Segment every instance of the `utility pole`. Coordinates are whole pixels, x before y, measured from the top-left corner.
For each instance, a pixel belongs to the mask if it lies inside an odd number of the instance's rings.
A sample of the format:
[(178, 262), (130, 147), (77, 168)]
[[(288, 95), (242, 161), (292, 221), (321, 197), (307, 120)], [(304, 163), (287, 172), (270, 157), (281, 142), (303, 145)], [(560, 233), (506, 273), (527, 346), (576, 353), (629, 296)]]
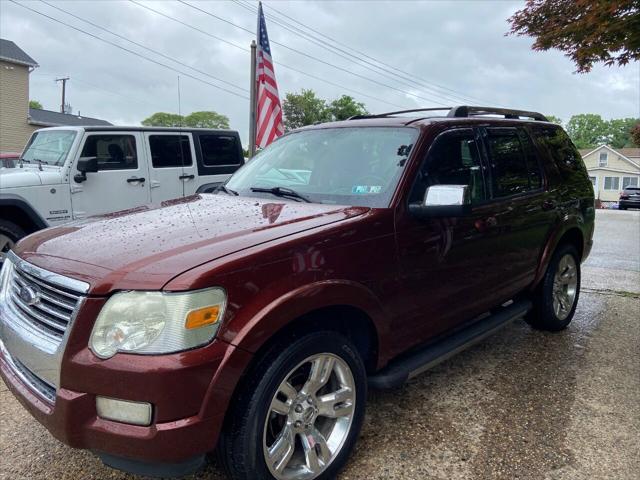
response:
[(65, 77), (61, 78), (56, 78), (55, 81), (58, 82), (62, 82), (62, 93), (61, 110), (60, 108), (61, 113), (65, 113), (66, 86), (66, 82), (71, 78), (69, 77)]
[(256, 109), (257, 105), (256, 100), (257, 95), (256, 88), (257, 90), (256, 73), (256, 43), (254, 39), (251, 44), (251, 55), (250, 78), (250, 115), (248, 155), (250, 160), (255, 155), (256, 145), (255, 146), (256, 136)]

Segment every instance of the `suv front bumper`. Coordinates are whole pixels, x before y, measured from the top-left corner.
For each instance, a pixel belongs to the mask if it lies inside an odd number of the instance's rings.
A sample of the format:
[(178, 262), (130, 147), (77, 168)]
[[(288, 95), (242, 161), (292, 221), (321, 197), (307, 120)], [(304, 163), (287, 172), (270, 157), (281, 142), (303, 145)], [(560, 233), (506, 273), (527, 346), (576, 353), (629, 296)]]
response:
[[(187, 366), (179, 367), (181, 359), (174, 355), (143, 359), (146, 366), (141, 370), (139, 358), (131, 364), (126, 358), (122, 363), (128, 363), (130, 368), (124, 371), (120, 368), (107, 369), (99, 368), (101, 388), (80, 390), (62, 387), (56, 389), (54, 402), (49, 401), (37, 392), (25, 378), (0, 340), (0, 374), (9, 389), (23, 406), (60, 441), (72, 447), (92, 450), (109, 465), (137, 473), (156, 475), (187, 473), (201, 464), (205, 454), (215, 448), (222, 425), (229, 398), (235, 385), (234, 380), (225, 387), (227, 376), (220, 368), (223, 358), (243, 366), (248, 354), (222, 342), (215, 342), (205, 348), (215, 361), (205, 363), (194, 370), (202, 370), (198, 383), (193, 385), (194, 367)], [(149, 426), (137, 426), (99, 418), (96, 411), (96, 395), (139, 401), (145, 398), (154, 405), (153, 423)], [(161, 418), (163, 409), (178, 412), (186, 395), (199, 397), (199, 405), (191, 415), (174, 418)], [(163, 367), (174, 361), (176, 367), (170, 374)], [(163, 382), (163, 388), (150, 393), (149, 384), (156, 386)], [(158, 360), (156, 369), (154, 373), (153, 363)], [(184, 472), (175, 468), (185, 466)], [(192, 351), (197, 355), (202, 356), (202, 352)], [(137, 378), (132, 383), (129, 378)], [(112, 390), (109, 385), (118, 387)]]

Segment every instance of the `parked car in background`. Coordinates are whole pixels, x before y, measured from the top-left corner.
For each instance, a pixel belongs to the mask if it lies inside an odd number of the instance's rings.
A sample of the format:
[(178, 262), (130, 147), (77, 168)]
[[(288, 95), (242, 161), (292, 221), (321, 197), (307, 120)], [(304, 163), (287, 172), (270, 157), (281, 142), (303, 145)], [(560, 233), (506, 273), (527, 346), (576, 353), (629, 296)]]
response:
[(624, 210), (631, 208), (640, 208), (640, 187), (632, 186), (626, 186), (620, 196), (618, 206), (619, 209)]
[[(20, 156), (20, 153), (14, 152), (4, 152), (0, 154), (0, 168), (14, 168)], [(0, 185), (1, 188), (1, 182)]]
[(202, 466), (206, 455), (217, 447), (222, 463), (234, 480), (333, 480), (355, 445), (363, 422), (368, 388), (393, 388), (522, 316), (535, 328), (558, 332), (572, 321), (580, 291), (580, 266), (591, 250), (595, 214), (593, 189), (580, 155), (562, 128), (538, 113), (460, 106), (441, 116), (431, 109), (358, 117), (347, 121), (311, 126), (285, 135), (260, 152), (214, 194), (203, 193), (158, 208), (111, 215), (48, 230), (23, 239), (9, 255), (0, 279), (0, 373), (13, 394), (55, 437), (72, 446), (92, 450), (108, 465), (139, 474), (172, 476), (189, 473)]
[(92, 127), (58, 127), (41, 129), (33, 133), (15, 168), (0, 171), (0, 238), (6, 239), (5, 250), (25, 235), (49, 226), (59, 225), (74, 220), (188, 196), (197, 192), (210, 191), (223, 182), (244, 163), (240, 138), (236, 131), (206, 129), (96, 126)]

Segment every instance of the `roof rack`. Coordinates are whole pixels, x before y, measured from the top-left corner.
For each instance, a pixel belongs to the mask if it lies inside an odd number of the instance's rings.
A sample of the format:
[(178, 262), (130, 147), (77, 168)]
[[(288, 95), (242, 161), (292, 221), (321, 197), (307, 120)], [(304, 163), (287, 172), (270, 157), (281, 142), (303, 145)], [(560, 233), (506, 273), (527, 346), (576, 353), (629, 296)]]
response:
[(413, 109), (389, 112), (379, 114), (365, 115), (356, 115), (347, 119), (352, 120), (372, 118), (382, 118), (400, 114), (408, 113), (432, 111), (441, 111), (448, 110), (447, 117), (460, 118), (487, 115), (502, 115), (506, 119), (512, 119), (529, 118), (534, 120), (547, 122), (548, 120), (542, 113), (520, 110), (491, 107), (468, 106), (464, 105), (463, 106), (447, 107), (440, 107)]
[(450, 110), (447, 116), (450, 117), (469, 117), (477, 115), (503, 115), (505, 119), (511, 119), (530, 118), (534, 120), (547, 122), (548, 120), (542, 113), (520, 110), (489, 107), (467, 106), (456, 106)]

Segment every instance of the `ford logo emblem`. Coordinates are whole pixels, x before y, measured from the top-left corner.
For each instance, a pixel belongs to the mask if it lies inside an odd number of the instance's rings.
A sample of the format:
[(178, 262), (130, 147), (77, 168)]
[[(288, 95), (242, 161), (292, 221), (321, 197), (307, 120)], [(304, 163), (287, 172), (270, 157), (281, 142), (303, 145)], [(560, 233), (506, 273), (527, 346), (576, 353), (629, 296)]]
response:
[(26, 304), (30, 306), (36, 305), (40, 301), (40, 297), (39, 292), (35, 289), (29, 286), (23, 286), (19, 291), (18, 295), (22, 301)]

